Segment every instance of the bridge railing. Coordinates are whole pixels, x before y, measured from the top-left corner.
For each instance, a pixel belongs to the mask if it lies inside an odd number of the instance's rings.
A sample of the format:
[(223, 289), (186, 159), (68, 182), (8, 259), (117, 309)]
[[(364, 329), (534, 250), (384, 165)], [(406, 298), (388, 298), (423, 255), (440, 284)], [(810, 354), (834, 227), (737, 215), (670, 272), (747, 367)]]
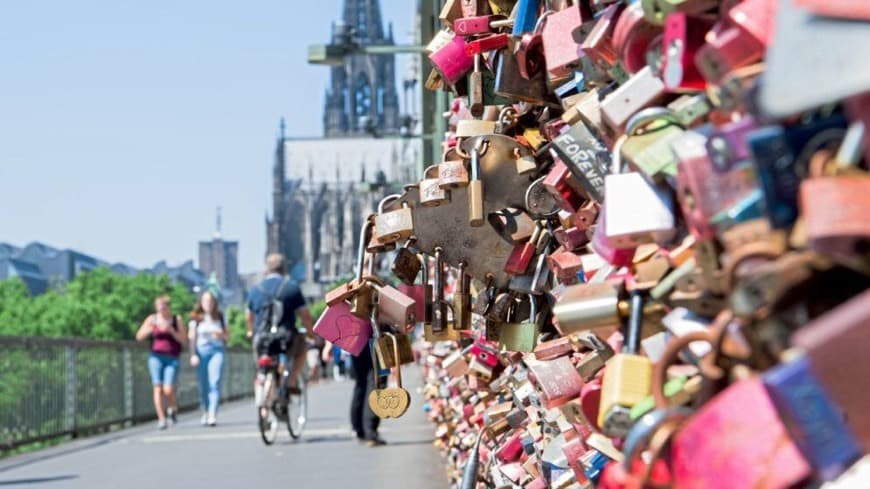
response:
[[(155, 418), (150, 377), (147, 368), (148, 348), (146, 344), (132, 342), (0, 336), (0, 450), (6, 450), (27, 444), (67, 436), (75, 437), (82, 434)], [(251, 395), (255, 368), (250, 349), (227, 349), (221, 399), (228, 400)], [(179, 376), (178, 399), (180, 409), (196, 408), (199, 404), (198, 384), (195, 369), (188, 364), (183, 352)]]

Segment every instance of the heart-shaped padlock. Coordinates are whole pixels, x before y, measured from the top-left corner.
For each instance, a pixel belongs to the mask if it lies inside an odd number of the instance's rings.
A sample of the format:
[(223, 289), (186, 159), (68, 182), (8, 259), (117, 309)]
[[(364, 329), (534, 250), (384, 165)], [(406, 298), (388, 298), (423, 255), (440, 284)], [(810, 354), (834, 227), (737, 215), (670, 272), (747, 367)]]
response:
[[(407, 390), (402, 387), (401, 366), (397, 362), (396, 371), (397, 387), (392, 388), (390, 387), (382, 389), (378, 388), (374, 389), (369, 395), (368, 401), (371, 409), (378, 417), (383, 419), (390, 418), (398, 418), (404, 415), (407, 411), (410, 405), (410, 396)], [(390, 337), (394, 350), (395, 358), (399, 358), (398, 343), (395, 337), (392, 333), (386, 333), (386, 336)], [(379, 381), (378, 368), (374, 368), (375, 382), (376, 387)]]

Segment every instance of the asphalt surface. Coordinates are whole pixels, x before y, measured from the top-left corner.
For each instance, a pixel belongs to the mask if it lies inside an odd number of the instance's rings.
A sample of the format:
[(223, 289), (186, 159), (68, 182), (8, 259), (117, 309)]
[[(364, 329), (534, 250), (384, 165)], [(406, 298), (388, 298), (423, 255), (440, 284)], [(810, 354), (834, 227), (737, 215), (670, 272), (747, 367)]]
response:
[(398, 420), (383, 420), (380, 433), (389, 444), (378, 448), (359, 444), (351, 433), (348, 417), (352, 381), (326, 383), (313, 386), (309, 392), (309, 421), (301, 439), (294, 442), (283, 428), (275, 445), (266, 447), (262, 442), (255, 423), (256, 415), (251, 399), (225, 405), (220, 412), (217, 428), (200, 427), (198, 413), (182, 414), (177, 425), (158, 433), (155, 424), (148, 424), (110, 434), (75, 441), (53, 448), (0, 460), (0, 488), (92, 489), (97, 488), (183, 488), (187, 489), (246, 488), (371, 488), (384, 489), (401, 488), (444, 489), (448, 487), (442, 458), (432, 444), (432, 425), (426, 421), (418, 388), (420, 384), (418, 371), (410, 367), (403, 376), (412, 397), (412, 404), (407, 414)]

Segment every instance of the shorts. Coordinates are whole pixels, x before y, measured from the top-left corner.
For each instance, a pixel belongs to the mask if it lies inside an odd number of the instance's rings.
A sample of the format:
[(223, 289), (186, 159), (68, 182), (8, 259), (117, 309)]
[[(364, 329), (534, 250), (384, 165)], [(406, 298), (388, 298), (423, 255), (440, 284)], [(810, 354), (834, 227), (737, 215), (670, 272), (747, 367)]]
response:
[(155, 353), (151, 353), (148, 359), (148, 366), (152, 381), (152, 386), (173, 386), (177, 384), (179, 369), (179, 358), (163, 354)]
[(274, 356), (283, 353), (292, 359), (305, 353), (306, 345), (304, 335), (296, 331), (289, 332), (269, 333), (258, 334), (253, 338), (254, 354), (255, 361), (262, 355)]

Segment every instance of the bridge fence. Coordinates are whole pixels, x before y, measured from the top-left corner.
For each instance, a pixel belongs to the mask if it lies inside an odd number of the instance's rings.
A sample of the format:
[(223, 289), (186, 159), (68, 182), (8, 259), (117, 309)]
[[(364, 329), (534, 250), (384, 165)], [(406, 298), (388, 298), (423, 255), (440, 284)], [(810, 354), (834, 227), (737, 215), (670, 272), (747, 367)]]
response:
[[(0, 450), (7, 450), (28, 444), (66, 436), (75, 437), (86, 433), (155, 419), (152, 397), (152, 387), (147, 366), (149, 351), (147, 344), (125, 341), (106, 341), (0, 336)], [(249, 349), (229, 348), (226, 355), (222, 391), (222, 400), (235, 399), (251, 395), (255, 366)], [(183, 351), (178, 386), (178, 403), (181, 410), (196, 408), (199, 404), (198, 384), (195, 370), (186, 362), (187, 356)]]

